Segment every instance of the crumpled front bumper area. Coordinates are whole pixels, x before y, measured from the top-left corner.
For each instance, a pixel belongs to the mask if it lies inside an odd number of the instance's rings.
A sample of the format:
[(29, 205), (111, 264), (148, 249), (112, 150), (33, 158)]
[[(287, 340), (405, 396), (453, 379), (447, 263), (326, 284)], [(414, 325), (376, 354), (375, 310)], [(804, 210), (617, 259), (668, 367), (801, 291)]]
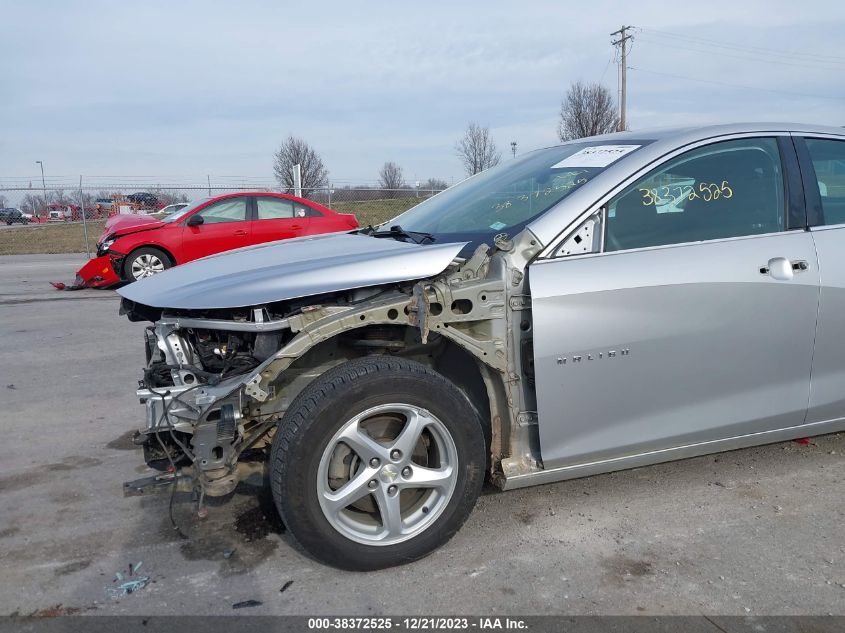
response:
[(89, 260), (77, 273), (74, 283), (70, 285), (60, 282), (50, 282), (53, 286), (60, 290), (76, 290), (86, 288), (105, 288), (116, 284), (122, 281), (117, 272), (123, 256), (116, 254), (108, 254)]

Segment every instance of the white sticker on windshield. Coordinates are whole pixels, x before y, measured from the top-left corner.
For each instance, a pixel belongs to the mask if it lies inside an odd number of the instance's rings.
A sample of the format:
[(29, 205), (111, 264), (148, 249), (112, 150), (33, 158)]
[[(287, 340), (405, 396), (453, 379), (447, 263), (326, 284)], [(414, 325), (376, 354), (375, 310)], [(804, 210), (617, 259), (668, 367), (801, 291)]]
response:
[(496, 222), (492, 224), (491, 223), (490, 228), (495, 230), (499, 230), (508, 226), (504, 223), (500, 222)]
[(631, 152), (640, 147), (640, 145), (603, 145), (587, 147), (551, 166), (551, 169), (570, 167), (605, 167), (619, 158)]

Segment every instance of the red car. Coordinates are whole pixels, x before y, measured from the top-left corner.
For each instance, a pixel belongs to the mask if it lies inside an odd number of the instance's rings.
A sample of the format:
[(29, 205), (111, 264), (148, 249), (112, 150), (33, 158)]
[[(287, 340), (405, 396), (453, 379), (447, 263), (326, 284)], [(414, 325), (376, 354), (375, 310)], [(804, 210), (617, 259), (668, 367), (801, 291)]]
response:
[(97, 257), (91, 260), (79, 271), (73, 288), (90, 287), (105, 287), (123, 281), (133, 281), (156, 274), (170, 267), (224, 251), (266, 242), (316, 234), (350, 230), (359, 227), (353, 214), (341, 214), (312, 201), (285, 194), (262, 192), (240, 192), (201, 200), (161, 219), (142, 215), (116, 215), (109, 219), (98, 242)]

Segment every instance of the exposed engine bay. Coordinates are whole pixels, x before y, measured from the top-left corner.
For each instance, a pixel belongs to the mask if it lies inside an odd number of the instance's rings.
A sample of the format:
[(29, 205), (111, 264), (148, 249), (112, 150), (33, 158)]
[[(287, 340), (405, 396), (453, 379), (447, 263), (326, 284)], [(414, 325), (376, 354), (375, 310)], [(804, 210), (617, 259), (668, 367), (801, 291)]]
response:
[(500, 482), (507, 473), (540, 469), (533, 386), (533, 362), (530, 327), (530, 304), (523, 290), (525, 263), (538, 249), (527, 231), (520, 240), (502, 241), (492, 250), (483, 244), (469, 260), (456, 260), (436, 278), (388, 284), (246, 307), (206, 310), (155, 308), (124, 299), (121, 309), (131, 320), (154, 322), (145, 330), (146, 364), (137, 394), (146, 409), (146, 426), (135, 439), (143, 447), (147, 464), (164, 475), (125, 484), (125, 494), (142, 494), (175, 481), (180, 489), (198, 489), (201, 496), (223, 496), (234, 490), (238, 482), (263, 473), (263, 463), (276, 428), (294, 398), (311, 381), (333, 367), (354, 358), (370, 355), (387, 355), (412, 359), (434, 368), (459, 387), (489, 426), (486, 430), (492, 480)]

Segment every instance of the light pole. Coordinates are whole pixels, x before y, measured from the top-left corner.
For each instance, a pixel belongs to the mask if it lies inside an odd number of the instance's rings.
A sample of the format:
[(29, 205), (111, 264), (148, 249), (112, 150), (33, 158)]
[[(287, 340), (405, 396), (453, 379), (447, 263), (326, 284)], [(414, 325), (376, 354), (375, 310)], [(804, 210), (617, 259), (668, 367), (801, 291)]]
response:
[(36, 163), (40, 165), (42, 178), (42, 183), (45, 209), (46, 209), (47, 201), (46, 183), (45, 182), (44, 172), (43, 161), (37, 160)]
[(510, 144), (511, 146), (511, 150), (514, 158), (515, 158), (517, 150), (517, 143), (516, 141), (512, 141)]

